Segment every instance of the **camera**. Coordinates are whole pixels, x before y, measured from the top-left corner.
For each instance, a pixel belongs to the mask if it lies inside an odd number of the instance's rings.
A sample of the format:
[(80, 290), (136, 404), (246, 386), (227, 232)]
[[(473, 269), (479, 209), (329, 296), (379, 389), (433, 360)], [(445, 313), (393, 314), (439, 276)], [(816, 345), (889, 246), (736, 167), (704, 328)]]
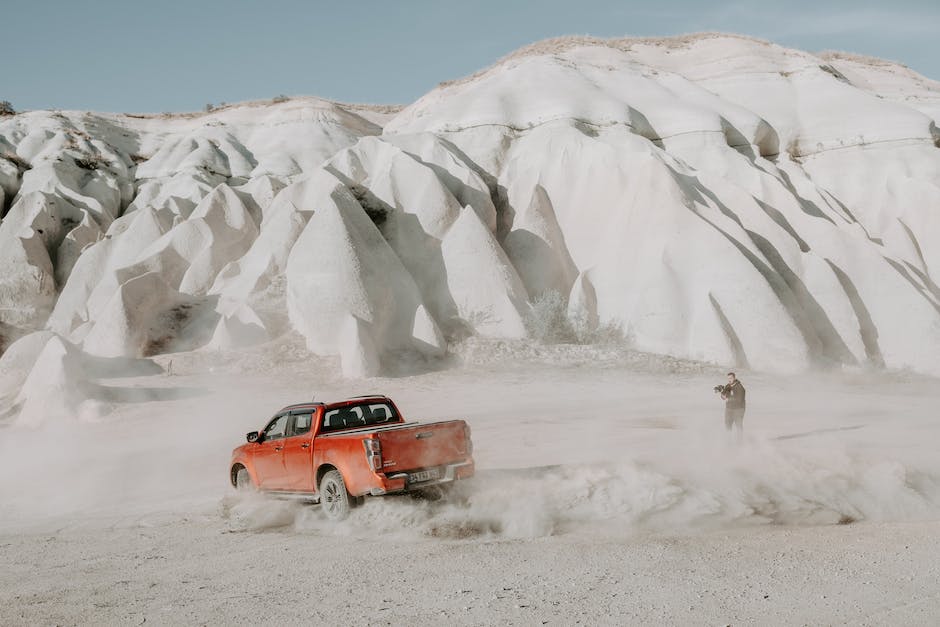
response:
[(713, 392), (716, 393), (722, 393), (724, 390), (725, 386), (719, 385), (718, 385), (713, 388)]

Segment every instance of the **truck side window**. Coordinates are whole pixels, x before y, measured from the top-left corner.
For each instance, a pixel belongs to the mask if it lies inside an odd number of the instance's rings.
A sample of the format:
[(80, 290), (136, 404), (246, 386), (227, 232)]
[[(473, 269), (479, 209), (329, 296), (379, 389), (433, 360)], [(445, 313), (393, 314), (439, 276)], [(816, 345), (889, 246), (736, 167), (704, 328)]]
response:
[(284, 414), (273, 419), (264, 430), (265, 440), (273, 440), (285, 437), (289, 417), (289, 414)]
[(296, 414), (294, 417), (294, 423), (292, 431), (292, 436), (301, 435), (309, 432), (311, 427), (312, 417), (312, 413), (305, 413), (303, 414)]
[(324, 432), (334, 430), (342, 427), (342, 422), (338, 419), (339, 411), (337, 410), (332, 410), (325, 413), (323, 421), (322, 429)]

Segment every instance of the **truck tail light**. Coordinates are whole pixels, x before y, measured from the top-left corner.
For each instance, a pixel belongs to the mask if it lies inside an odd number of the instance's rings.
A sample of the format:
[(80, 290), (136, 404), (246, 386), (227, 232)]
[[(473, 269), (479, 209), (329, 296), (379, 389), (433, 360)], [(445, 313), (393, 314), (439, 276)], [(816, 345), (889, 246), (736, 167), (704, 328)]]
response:
[(464, 423), (465, 448), (468, 455), (472, 455), (473, 451), (473, 445), (471, 437), (471, 431), (470, 426)]
[(383, 469), (383, 464), (381, 452), (381, 442), (377, 439), (369, 438), (363, 440), (366, 455), (368, 464), (372, 470), (378, 472)]

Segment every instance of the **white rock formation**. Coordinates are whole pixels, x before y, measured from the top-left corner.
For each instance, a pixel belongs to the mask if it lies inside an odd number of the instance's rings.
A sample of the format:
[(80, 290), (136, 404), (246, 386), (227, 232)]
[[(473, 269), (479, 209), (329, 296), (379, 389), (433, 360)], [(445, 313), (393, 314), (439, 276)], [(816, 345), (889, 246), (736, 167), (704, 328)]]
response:
[(82, 348), (88, 353), (105, 357), (142, 356), (158, 353), (162, 347), (173, 339), (175, 329), (167, 314), (180, 303), (179, 293), (168, 284), (160, 272), (149, 272), (124, 281), (97, 315), (88, 322), (89, 328), (83, 338)]
[(565, 244), (564, 235), (557, 221), (551, 201), (543, 187), (537, 185), (524, 209), (515, 216), (511, 230), (505, 239), (504, 246), (512, 263), (518, 271), (529, 294), (538, 295), (548, 291), (555, 291), (561, 294), (568, 293), (578, 273)]
[(246, 305), (242, 306), (221, 318), (207, 347), (214, 349), (231, 350), (259, 344), (270, 339), (264, 324), (257, 314)]
[(84, 412), (83, 403), (95, 393), (95, 386), (90, 381), (90, 370), (87, 356), (61, 337), (49, 331), (39, 331), (24, 336), (10, 346), (0, 359), (0, 422), (25, 427), (36, 427), (46, 424), (79, 419)]
[(160, 373), (163, 369), (149, 360), (127, 359), (106, 359), (90, 355), (56, 333), (49, 331), (38, 331), (26, 335), (11, 344), (0, 358), (0, 424), (27, 427), (37, 427), (69, 421), (95, 420), (110, 409), (110, 402), (122, 396), (133, 398), (133, 389), (102, 386), (96, 381), (101, 378), (129, 377)]
[[(414, 281), (376, 226), (347, 187), (326, 171), (320, 171), (312, 188), (321, 190), (320, 197), (309, 200), (314, 208), (313, 214), (291, 252), (287, 265), (287, 307), (293, 326), (305, 336), (309, 350), (319, 354), (346, 354), (362, 350), (367, 354), (422, 347), (428, 344), (429, 331), (415, 324), (415, 317), (423, 304), (420, 293)], [(338, 332), (351, 325), (350, 318), (356, 319), (355, 332)], [(413, 335), (417, 327), (420, 337)], [(363, 363), (373, 363), (371, 357)]]
[(46, 344), (57, 334), (49, 331), (38, 331), (24, 336), (11, 343), (0, 358), (0, 402), (4, 399), (11, 399), (17, 394)]
[[(229, 350), (277, 336), (291, 326), (303, 335), (311, 352), (339, 356), (348, 376), (373, 376), (384, 359), (401, 350), (440, 356), (450, 339), (468, 330), (496, 337), (524, 337), (528, 300), (555, 291), (584, 329), (618, 325), (638, 349), (771, 371), (866, 365), (940, 374), (940, 85), (896, 64), (843, 54), (815, 55), (740, 36), (697, 35), (660, 40), (567, 38), (530, 45), (471, 77), (440, 86), (402, 110), (339, 105), (314, 98), (227, 106), (207, 114), (135, 116), (36, 111), (1, 119), (0, 131), (0, 322), (15, 335), (44, 326), (100, 355), (134, 355), (177, 348), (181, 334)], [(213, 314), (196, 319), (187, 308), (202, 305)]]
[[(526, 215), (532, 188), (539, 184), (549, 200), (577, 271), (590, 271), (600, 321), (620, 323), (639, 348), (725, 363), (746, 363), (759, 369), (798, 370), (815, 365), (866, 363), (940, 373), (940, 330), (940, 291), (936, 287), (937, 212), (924, 208), (940, 206), (936, 114), (940, 86), (900, 67), (854, 59), (847, 75), (835, 68), (842, 62), (735, 36), (697, 36), (670, 40), (556, 40), (531, 46), (476, 76), (438, 88), (402, 112), (383, 129), (386, 135), (435, 132), (498, 176), (517, 219)], [(532, 281), (512, 239), (503, 242), (528, 284)]]
[(29, 427), (35, 427), (50, 421), (75, 420), (79, 414), (79, 408), (88, 396), (87, 381), (84, 376), (81, 361), (75, 348), (56, 336), (45, 342), (13, 403), (17, 410), (16, 424)]
[(342, 374), (348, 378), (365, 378), (375, 376), (380, 372), (380, 359), (379, 352), (375, 344), (374, 336), (369, 323), (354, 315), (349, 314), (340, 326), (339, 336)]
[(486, 227), (475, 212), (466, 209), (448, 232), (441, 244), (441, 252), (447, 272), (447, 284), (462, 319), (469, 321), (477, 331), (484, 335), (521, 338), (525, 336), (523, 317), (525, 311), (527, 295), (521, 280), (494, 236)]

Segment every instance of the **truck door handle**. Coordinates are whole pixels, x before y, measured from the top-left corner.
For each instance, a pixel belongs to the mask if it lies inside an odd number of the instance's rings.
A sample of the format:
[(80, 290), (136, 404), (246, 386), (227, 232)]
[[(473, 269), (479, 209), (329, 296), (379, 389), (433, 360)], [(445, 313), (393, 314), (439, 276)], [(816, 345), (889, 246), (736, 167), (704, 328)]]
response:
[(308, 443), (303, 443), (302, 445), (301, 443), (301, 448), (306, 449), (310, 447), (310, 444)]
[(277, 452), (282, 450), (283, 448), (283, 446), (277, 446), (279, 447), (274, 447), (274, 450)]

